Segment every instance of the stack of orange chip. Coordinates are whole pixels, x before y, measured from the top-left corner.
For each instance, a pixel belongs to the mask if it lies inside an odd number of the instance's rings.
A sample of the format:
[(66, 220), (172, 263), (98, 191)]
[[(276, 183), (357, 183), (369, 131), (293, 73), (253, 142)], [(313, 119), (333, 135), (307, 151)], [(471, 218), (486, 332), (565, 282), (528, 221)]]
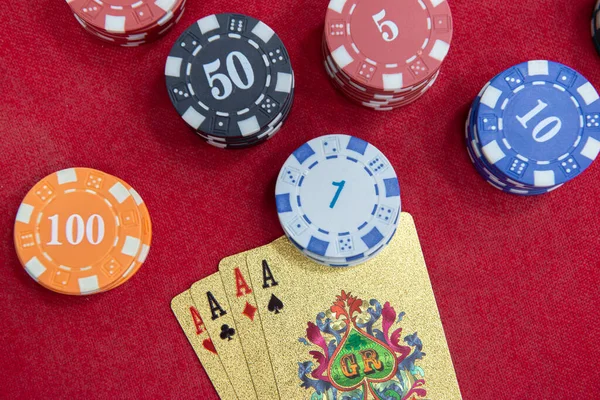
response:
[(87, 295), (107, 291), (119, 286), (131, 278), (139, 269), (144, 262), (150, 249), (152, 230), (149, 212), (139, 194), (130, 186), (118, 178), (96, 170), (85, 168), (73, 168), (56, 172), (44, 178), (29, 191), (19, 208), (15, 222), (14, 239), (17, 254), (26, 272), (41, 285), (55, 292), (72, 295)]

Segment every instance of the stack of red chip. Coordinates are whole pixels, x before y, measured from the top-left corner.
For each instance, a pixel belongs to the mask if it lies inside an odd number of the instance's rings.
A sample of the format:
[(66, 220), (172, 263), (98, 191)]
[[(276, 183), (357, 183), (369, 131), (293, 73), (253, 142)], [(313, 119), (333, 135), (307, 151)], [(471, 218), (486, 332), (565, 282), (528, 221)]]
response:
[(153, 41), (161, 37), (177, 23), (183, 14), (186, 0), (67, 0), (77, 20), (88, 32), (105, 41), (124, 46), (132, 47)]
[(452, 18), (448, 3), (444, 0), (378, 0), (331, 0), (326, 16), (322, 50), (326, 69), (335, 87), (351, 100), (376, 110), (390, 110), (412, 103), (420, 97), (434, 84), (443, 61), (448, 53), (452, 36)]

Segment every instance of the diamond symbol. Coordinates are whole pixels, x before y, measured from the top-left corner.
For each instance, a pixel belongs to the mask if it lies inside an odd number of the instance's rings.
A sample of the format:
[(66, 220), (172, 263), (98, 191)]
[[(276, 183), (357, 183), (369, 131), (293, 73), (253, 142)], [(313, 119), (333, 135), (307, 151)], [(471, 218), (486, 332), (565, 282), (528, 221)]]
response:
[(203, 340), (202, 344), (205, 349), (211, 352), (216, 355), (218, 354), (211, 339), (210, 338)]
[(252, 321), (254, 320), (254, 317), (257, 310), (257, 307), (254, 306), (247, 302), (246, 303), (244, 310), (242, 314), (246, 316)]

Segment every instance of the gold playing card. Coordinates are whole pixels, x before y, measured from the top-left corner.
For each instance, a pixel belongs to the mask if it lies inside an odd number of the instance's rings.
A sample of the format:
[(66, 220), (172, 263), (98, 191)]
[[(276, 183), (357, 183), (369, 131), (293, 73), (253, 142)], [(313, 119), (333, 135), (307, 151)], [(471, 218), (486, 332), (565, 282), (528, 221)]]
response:
[(190, 291), (195, 304), (199, 311), (204, 317), (204, 324), (209, 333), (226, 372), (239, 399), (257, 399), (256, 393), (238, 335), (237, 329), (231, 312), (220, 275), (216, 273), (193, 284)]
[(246, 253), (241, 253), (222, 260), (219, 265), (219, 269), (231, 311), (249, 368), (256, 392), (259, 399), (278, 399), (279, 397), (276, 384), (266, 343), (257, 311), (256, 302), (248, 273), (246, 262)]
[(237, 397), (227, 375), (211, 339), (205, 327), (201, 316), (197, 310), (188, 289), (186, 291), (176, 296), (171, 303), (171, 307), (179, 323), (211, 381), (221, 399), (226, 400), (236, 400)]
[(413, 219), (408, 213), (402, 213), (396, 235), (379, 256), (357, 267), (337, 269), (316, 264), (303, 255), (287, 240), (279, 240), (264, 248), (248, 253), (247, 262), (255, 297), (281, 399), (339, 399), (341, 395), (356, 399), (430, 399), (457, 400), (461, 396)]

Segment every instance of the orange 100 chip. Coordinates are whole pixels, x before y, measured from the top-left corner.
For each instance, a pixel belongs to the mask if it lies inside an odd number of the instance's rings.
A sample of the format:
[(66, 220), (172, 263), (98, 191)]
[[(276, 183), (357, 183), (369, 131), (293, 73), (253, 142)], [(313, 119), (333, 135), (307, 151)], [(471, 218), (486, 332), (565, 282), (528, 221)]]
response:
[(131, 277), (135, 275), (144, 262), (149, 253), (152, 236), (152, 227), (149, 212), (142, 198), (134, 189), (130, 187), (124, 182), (122, 183), (127, 186), (129, 191), (133, 197), (140, 210), (140, 214), (142, 229), (142, 242), (140, 251), (135, 261), (128, 269), (124, 271), (121, 277), (114, 285), (107, 289), (108, 290), (113, 289), (127, 282)]
[(144, 205), (145, 215), (140, 207), (141, 197), (118, 178), (96, 170), (84, 168), (73, 168), (59, 171), (44, 178), (29, 191), (19, 208), (16, 219), (14, 233), (15, 246), (19, 259), (29, 275), (44, 287), (63, 294), (82, 295), (105, 291), (116, 286), (126, 272), (137, 269), (147, 254), (151, 234), (147, 210)]

